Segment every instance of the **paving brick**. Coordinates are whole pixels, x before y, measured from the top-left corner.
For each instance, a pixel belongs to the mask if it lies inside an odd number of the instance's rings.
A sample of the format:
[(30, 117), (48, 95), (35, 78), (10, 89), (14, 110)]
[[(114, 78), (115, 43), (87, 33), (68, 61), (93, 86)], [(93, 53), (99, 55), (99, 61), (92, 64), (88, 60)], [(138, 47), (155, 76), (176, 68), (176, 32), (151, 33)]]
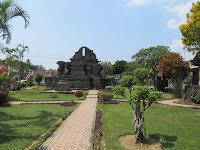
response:
[(40, 150), (88, 150), (92, 149), (93, 139), (93, 135), (95, 122), (97, 99), (98, 90), (90, 90), (86, 99), (63, 123), (58, 129), (58, 130), (53, 133), (51, 137), (47, 139), (39, 149)]

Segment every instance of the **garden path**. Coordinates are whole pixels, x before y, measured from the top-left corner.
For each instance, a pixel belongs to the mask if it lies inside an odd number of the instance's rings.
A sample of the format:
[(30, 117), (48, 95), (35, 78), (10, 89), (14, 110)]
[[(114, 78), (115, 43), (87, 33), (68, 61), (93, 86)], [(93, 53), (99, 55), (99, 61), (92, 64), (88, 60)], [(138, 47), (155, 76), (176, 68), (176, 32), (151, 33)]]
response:
[(66, 119), (58, 129), (58, 130), (53, 133), (51, 137), (47, 139), (39, 149), (40, 150), (90, 150), (92, 149), (93, 139), (94, 128), (96, 115), (96, 109), (97, 103), (98, 91), (96, 90), (90, 90), (86, 98), (83, 103), (81, 103), (77, 109)]
[(181, 104), (176, 103), (182, 99), (172, 99), (174, 100), (169, 100), (157, 101), (158, 103), (172, 106), (176, 106), (183, 107), (192, 108), (196, 107), (194, 108), (199, 108), (200, 110), (200, 106), (196, 105), (198, 106), (193, 105)]

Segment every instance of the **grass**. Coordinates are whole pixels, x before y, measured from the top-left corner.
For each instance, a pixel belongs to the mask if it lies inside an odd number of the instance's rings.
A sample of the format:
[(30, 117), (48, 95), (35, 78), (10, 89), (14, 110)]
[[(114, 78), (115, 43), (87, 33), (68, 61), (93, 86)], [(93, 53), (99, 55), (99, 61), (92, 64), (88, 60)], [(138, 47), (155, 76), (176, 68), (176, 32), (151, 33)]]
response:
[(172, 92), (163, 92), (163, 93), (160, 98), (157, 99), (160, 100), (169, 100), (177, 98), (176, 94), (175, 94)]
[[(67, 101), (74, 100), (78, 100), (80, 99), (73, 94), (67, 94), (55, 93), (57, 96), (57, 98), (50, 98), (51, 93), (41, 93), (45, 87), (46, 86), (37, 86), (37, 88), (33, 90), (25, 90), (22, 88), (21, 90), (13, 91), (9, 91), (9, 97), (11, 101), (48, 101), (63, 100)], [(79, 98), (82, 100), (85, 98), (83, 97)], [(88, 91), (83, 91), (83, 93), (85, 93)]]
[(5, 105), (0, 107), (0, 149), (5, 150), (21, 150), (28, 146), (32, 141), (39, 137), (42, 133), (46, 132), (48, 128), (52, 126), (56, 121), (68, 111), (72, 111), (77, 106), (71, 107), (64, 107), (53, 104), (39, 104), (35, 105), (31, 104), (33, 105)]
[[(189, 108), (185, 108), (168, 106), (159, 104), (153, 104), (145, 113), (145, 124), (146, 122), (147, 135), (149, 135), (155, 139), (163, 139), (163, 149), (168, 149), (179, 150), (186, 149), (195, 150), (199, 149), (200, 145), (199, 141), (200, 129), (200, 110), (197, 110)], [(125, 102), (117, 105), (103, 105), (103, 133), (105, 137), (106, 149), (113, 150), (126, 150), (118, 142), (118, 137), (125, 135), (134, 133), (134, 128), (132, 122), (133, 116), (132, 111), (128, 103)]]

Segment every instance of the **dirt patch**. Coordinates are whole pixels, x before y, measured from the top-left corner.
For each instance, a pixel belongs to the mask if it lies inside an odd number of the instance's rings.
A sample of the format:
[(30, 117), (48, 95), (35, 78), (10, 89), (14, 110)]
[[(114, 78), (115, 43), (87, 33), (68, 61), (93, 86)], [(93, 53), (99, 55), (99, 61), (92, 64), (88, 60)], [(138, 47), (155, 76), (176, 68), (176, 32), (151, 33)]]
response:
[(127, 135), (119, 137), (118, 142), (119, 140), (120, 145), (124, 147), (129, 150), (148, 150), (146, 149), (151, 150), (161, 150), (161, 141), (157, 141), (149, 137), (146, 138), (146, 143), (144, 144), (136, 144), (135, 142), (136, 140), (135, 135)]
[(27, 88), (24, 88), (24, 90), (33, 90), (37, 88), (38, 87), (31, 87)]

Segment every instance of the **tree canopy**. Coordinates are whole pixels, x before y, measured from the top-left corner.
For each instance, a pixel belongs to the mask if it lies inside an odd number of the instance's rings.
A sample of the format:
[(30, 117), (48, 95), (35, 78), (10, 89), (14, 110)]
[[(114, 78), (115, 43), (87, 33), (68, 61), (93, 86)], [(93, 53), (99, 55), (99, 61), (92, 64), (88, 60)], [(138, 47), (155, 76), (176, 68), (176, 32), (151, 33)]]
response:
[(127, 62), (123, 60), (119, 61), (117, 60), (113, 66), (113, 73), (115, 74), (119, 74), (123, 73), (125, 69), (125, 64), (126, 66)]
[(16, 17), (18, 17), (18, 16), (23, 18), (25, 22), (25, 27), (27, 27), (29, 25), (30, 19), (29, 15), (27, 14), (25, 10), (23, 10), (20, 6), (16, 4), (14, 0), (3, 0), (5, 1), (0, 1), (0, 33), (2, 33), (2, 35), (3, 39), (6, 39), (6, 42), (9, 43), (10, 43), (11, 37), (10, 25), (8, 23), (10, 20)]
[(154, 76), (153, 78), (154, 82), (154, 87), (155, 85), (155, 77), (158, 71), (157, 68), (157, 64), (158, 66), (159, 61), (162, 57), (161, 56), (165, 54), (169, 53), (170, 49), (168, 46), (157, 46), (155, 47), (150, 47), (145, 49), (141, 49), (139, 52), (132, 56), (132, 60), (133, 58), (134, 60), (135, 61), (138, 68), (146, 68), (152, 71), (152, 72)]
[(187, 20), (186, 24), (181, 25), (179, 28), (182, 34), (183, 38), (182, 37), (182, 42), (185, 46), (184, 48), (188, 50), (188, 51), (192, 51), (193, 53), (198, 52), (200, 51), (200, 1), (197, 1), (197, 3), (193, 3), (193, 7), (190, 9), (190, 13), (187, 13), (186, 16)]
[(113, 73), (112, 65), (111, 62), (101, 62), (100, 64), (103, 68), (103, 69), (101, 73), (103, 76), (110, 75), (114, 74)]
[(180, 86), (183, 79), (187, 76), (188, 70), (189, 69), (188, 64), (186, 64), (183, 60), (183, 58), (180, 54), (172, 52), (168, 54), (162, 56), (162, 58), (159, 62), (159, 65), (157, 67), (158, 70), (162, 72), (165, 77), (172, 80), (177, 92), (179, 92), (181, 87), (182, 86)]
[(121, 81), (122, 86), (124, 86), (128, 88), (130, 92), (130, 94), (131, 94), (133, 83), (133, 76), (131, 75), (125, 75), (127, 76), (123, 76), (121, 80)]

